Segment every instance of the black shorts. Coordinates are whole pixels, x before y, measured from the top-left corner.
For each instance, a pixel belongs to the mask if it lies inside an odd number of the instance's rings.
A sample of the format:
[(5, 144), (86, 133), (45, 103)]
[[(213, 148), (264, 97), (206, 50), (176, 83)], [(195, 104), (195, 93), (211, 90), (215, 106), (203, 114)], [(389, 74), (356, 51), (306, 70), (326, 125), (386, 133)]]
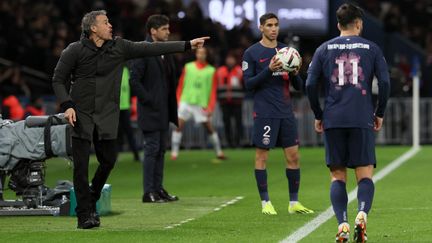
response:
[(326, 162), (328, 167), (339, 166), (353, 168), (370, 165), (376, 166), (375, 147), (375, 136), (373, 130), (365, 128), (333, 128), (324, 130), (324, 140), (326, 155)]
[(277, 118), (256, 118), (254, 121), (253, 137), (253, 141), (254, 146), (259, 148), (266, 149), (274, 148), (276, 146), (284, 148), (294, 146), (299, 144), (297, 126), (297, 122), (294, 118), (292, 119), (285, 118), (281, 119)]

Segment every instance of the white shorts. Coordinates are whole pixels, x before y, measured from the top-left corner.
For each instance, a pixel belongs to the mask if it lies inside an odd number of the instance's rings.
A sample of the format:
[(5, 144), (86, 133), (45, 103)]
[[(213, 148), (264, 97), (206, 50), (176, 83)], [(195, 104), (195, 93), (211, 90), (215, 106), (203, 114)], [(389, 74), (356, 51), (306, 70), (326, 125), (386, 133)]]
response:
[(178, 110), (178, 117), (183, 120), (186, 121), (193, 117), (195, 123), (203, 123), (208, 121), (208, 114), (205, 110), (205, 109), (199, 106), (185, 103), (181, 102), (179, 107)]

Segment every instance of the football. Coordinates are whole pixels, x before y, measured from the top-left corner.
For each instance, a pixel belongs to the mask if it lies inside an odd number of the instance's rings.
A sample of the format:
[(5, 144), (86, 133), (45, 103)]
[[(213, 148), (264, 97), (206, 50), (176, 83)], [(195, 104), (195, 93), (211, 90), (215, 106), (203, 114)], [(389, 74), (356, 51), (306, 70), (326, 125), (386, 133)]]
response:
[(295, 48), (291, 47), (285, 47), (277, 51), (276, 56), (282, 63), (283, 65), (282, 69), (286, 71), (291, 72), (295, 70), (300, 66), (301, 62), (301, 57), (299, 53)]

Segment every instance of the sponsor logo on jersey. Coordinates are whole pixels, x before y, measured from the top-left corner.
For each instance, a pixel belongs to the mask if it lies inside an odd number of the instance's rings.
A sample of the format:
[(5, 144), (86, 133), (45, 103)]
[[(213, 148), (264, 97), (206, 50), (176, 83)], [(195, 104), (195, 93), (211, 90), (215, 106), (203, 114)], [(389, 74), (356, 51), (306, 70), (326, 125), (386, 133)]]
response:
[(288, 75), (288, 72), (284, 71), (276, 71), (272, 73), (272, 76), (284, 76), (284, 77)]

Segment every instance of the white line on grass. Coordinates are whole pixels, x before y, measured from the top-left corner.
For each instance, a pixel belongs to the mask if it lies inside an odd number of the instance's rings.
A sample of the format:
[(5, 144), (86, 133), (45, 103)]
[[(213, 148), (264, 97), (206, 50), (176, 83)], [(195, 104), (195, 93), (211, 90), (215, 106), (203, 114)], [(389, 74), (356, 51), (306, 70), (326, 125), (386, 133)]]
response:
[[(316, 217), (294, 232), (286, 238), (281, 241), (281, 243), (288, 243), (297, 242), (304, 238), (314, 231), (328, 220), (333, 217), (334, 213), (331, 206)], [(383, 178), (399, 167), (404, 163), (415, 155), (419, 150), (420, 152), (420, 147), (412, 147), (411, 149), (393, 161), (373, 176), (373, 180), (375, 183)], [(357, 187), (348, 194), (348, 204), (353, 201), (356, 197)]]
[[(233, 199), (229, 201), (222, 204), (214, 209), (212, 210), (215, 211), (219, 211), (223, 208), (234, 204), (245, 197), (241, 196), (238, 196)], [(182, 225), (188, 222), (195, 220), (195, 218), (191, 218), (184, 220), (179, 223), (173, 224), (165, 227), (165, 229), (170, 229), (181, 226)]]

